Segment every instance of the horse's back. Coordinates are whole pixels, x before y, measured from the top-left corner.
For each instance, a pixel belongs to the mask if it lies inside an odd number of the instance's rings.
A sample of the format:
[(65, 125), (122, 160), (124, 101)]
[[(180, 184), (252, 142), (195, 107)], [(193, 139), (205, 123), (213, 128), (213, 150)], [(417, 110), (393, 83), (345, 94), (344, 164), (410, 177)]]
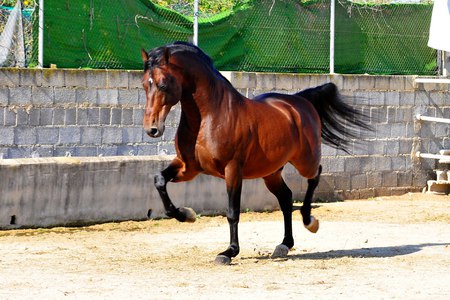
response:
[[(268, 93), (259, 96), (250, 101), (254, 113), (257, 117), (252, 121), (257, 123), (258, 133), (257, 131), (258, 141), (253, 142), (254, 148), (259, 148), (254, 152), (263, 152), (259, 155), (264, 158), (268, 165), (273, 162), (274, 168), (290, 162), (297, 168), (302, 175), (309, 178), (316, 175), (316, 171), (320, 162), (321, 134), (320, 118), (312, 104), (307, 100), (299, 96), (274, 93)], [(259, 157), (253, 153), (253, 157)]]
[(298, 95), (294, 95), (277, 93), (266, 93), (254, 98), (253, 101), (266, 104), (274, 108), (285, 111), (285, 116), (296, 124), (297, 128), (301, 129), (300, 132), (309, 131), (316, 134), (319, 141), (321, 136), (320, 117), (311, 102), (304, 98)]

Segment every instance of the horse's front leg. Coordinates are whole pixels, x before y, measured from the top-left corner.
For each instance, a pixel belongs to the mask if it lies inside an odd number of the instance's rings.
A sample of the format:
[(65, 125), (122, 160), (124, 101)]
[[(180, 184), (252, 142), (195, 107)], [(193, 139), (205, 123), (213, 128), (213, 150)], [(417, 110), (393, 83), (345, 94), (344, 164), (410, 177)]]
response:
[(228, 200), (227, 218), (230, 228), (230, 244), (228, 248), (223, 252), (217, 255), (215, 262), (217, 264), (227, 265), (231, 263), (231, 258), (236, 257), (239, 253), (238, 226), (240, 214), (240, 202), (242, 187), (242, 176), (240, 166), (236, 164), (229, 164), (225, 169), (225, 179), (227, 188)]
[(196, 173), (192, 172), (186, 172), (184, 163), (176, 158), (171, 163), (166, 169), (159, 173), (154, 176), (154, 184), (158, 191), (161, 198), (168, 217), (176, 219), (181, 222), (195, 222), (196, 218), (196, 214), (194, 210), (190, 208), (186, 207), (177, 208), (172, 202), (168, 194), (166, 186), (168, 182), (172, 180), (177, 181), (186, 181), (192, 179)]

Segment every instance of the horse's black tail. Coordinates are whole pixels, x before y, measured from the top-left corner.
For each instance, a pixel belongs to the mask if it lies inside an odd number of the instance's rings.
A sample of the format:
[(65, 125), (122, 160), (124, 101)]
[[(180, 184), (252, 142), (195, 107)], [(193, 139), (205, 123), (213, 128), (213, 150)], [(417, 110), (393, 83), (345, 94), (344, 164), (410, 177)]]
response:
[(320, 117), (322, 126), (322, 137), (325, 143), (335, 148), (340, 149), (348, 153), (348, 147), (352, 139), (356, 139), (360, 137), (360, 129), (373, 130), (369, 124), (369, 118), (361, 112), (343, 102), (335, 84), (328, 83), (317, 87), (304, 90), (296, 94), (306, 99), (313, 104)]

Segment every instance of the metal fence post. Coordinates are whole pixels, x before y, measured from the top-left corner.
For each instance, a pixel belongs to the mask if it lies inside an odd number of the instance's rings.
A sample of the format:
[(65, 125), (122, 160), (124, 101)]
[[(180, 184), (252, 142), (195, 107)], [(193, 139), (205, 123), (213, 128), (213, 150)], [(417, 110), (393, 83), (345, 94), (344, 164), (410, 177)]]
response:
[(44, 0), (39, 0), (39, 24), (38, 43), (38, 65), (41, 69), (43, 67), (43, 63), (44, 39)]
[(335, 38), (335, 0), (331, 0), (330, 3), (330, 52), (329, 56), (330, 60), (329, 70), (330, 74), (334, 74), (334, 52), (335, 44), (334, 46)]
[(193, 41), (194, 45), (198, 46), (198, 25), (199, 7), (198, 9), (199, 4), (199, 0), (194, 0), (194, 16), (193, 33)]
[(450, 75), (450, 52), (444, 51), (443, 52), (443, 61), (444, 59), (443, 66), (443, 76), (445, 77), (449, 77)]

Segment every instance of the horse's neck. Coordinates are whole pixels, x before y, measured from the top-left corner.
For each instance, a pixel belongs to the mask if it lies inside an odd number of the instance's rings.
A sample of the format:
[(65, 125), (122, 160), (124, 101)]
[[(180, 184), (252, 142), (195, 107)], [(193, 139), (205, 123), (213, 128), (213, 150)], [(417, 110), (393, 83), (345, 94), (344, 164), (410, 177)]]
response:
[(243, 96), (236, 90), (223, 78), (215, 74), (206, 73), (202, 76), (197, 73), (195, 77), (187, 72), (187, 78), (196, 78), (195, 82), (195, 86), (191, 86), (190, 90), (184, 90), (181, 101), (182, 115), (182, 119), (179, 125), (187, 127), (190, 133), (196, 134), (200, 128), (200, 124), (207, 119), (215, 123), (215, 121), (222, 122), (230, 116), (234, 116), (236, 112), (233, 108), (235, 107), (234, 103), (242, 100)]
[(221, 117), (229, 112), (233, 105), (232, 103), (242, 96), (223, 78), (215, 78), (213, 83), (210, 83), (212, 77), (207, 77), (202, 80), (203, 81), (198, 83), (194, 93), (192, 95), (192, 99), (196, 104), (202, 118), (213, 118), (218, 115)]
[(187, 131), (194, 133), (198, 132), (201, 122), (201, 118), (200, 111), (196, 102), (194, 99), (192, 94), (186, 93), (188, 94), (183, 94), (181, 101), (181, 111), (182, 109), (181, 115), (180, 126), (186, 127)]

